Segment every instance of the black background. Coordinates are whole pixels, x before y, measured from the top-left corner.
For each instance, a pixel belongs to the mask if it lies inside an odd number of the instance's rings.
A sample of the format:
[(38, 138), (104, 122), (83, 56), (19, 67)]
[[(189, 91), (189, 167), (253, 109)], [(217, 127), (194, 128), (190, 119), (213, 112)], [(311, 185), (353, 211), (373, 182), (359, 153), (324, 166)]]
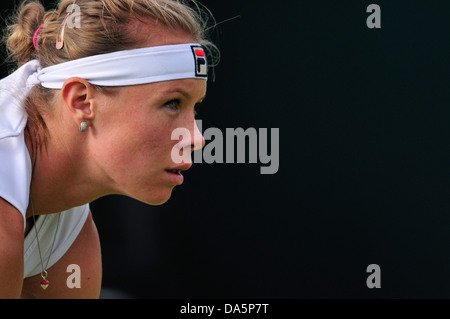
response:
[[(198, 113), (204, 128), (280, 128), (280, 171), (274, 175), (259, 175), (260, 164), (197, 164), (187, 173), (184, 185), (176, 188), (170, 201), (163, 206), (153, 207), (119, 196), (110, 196), (94, 202), (91, 206), (101, 239), (104, 265), (104, 298), (450, 298), (450, 278), (449, 135), (449, 29), (449, 1), (236, 1), (204, 1), (218, 22), (237, 16), (234, 20), (220, 25), (210, 34), (222, 52), (221, 63), (214, 69), (215, 81), (210, 78), (207, 98)], [(381, 8), (381, 29), (368, 29), (366, 6), (376, 2)], [(368, 289), (366, 268), (370, 263), (381, 266), (381, 289)]]

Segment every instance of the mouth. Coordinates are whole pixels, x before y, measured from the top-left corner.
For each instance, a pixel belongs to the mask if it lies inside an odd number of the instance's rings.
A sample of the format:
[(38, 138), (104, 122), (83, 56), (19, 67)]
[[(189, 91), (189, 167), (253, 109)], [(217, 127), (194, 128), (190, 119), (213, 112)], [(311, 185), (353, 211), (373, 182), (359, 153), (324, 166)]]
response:
[(168, 172), (174, 174), (181, 174), (182, 170), (180, 169), (167, 169), (169, 170), (165, 170)]
[(169, 173), (169, 177), (172, 182), (177, 185), (181, 185), (183, 183), (184, 179), (183, 175), (181, 174), (183, 171), (187, 171), (192, 165), (193, 164), (184, 164), (177, 167), (172, 168), (164, 170), (168, 173)]
[(181, 172), (186, 171), (190, 169), (192, 165), (192, 163), (184, 163), (182, 164), (165, 170), (168, 172), (175, 174), (181, 174)]

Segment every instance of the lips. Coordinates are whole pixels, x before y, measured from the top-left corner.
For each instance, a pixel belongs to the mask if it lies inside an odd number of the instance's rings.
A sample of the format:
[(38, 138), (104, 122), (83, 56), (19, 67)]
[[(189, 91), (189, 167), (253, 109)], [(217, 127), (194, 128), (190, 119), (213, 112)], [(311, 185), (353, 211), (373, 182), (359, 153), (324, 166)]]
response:
[(187, 170), (193, 165), (191, 164), (183, 164), (176, 167), (166, 169), (167, 174), (168, 172), (168, 177), (172, 184), (176, 185), (180, 185), (183, 183), (184, 179), (183, 175), (180, 173)]

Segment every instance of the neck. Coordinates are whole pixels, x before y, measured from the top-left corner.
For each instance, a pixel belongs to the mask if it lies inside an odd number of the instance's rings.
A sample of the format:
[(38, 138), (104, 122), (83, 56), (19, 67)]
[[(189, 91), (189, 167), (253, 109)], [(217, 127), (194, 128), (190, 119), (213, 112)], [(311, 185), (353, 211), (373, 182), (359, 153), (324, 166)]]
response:
[[(69, 121), (70, 125), (66, 125), (68, 121), (47, 118), (45, 121), (48, 132), (45, 144), (38, 147), (35, 153), (36, 158), (33, 158), (34, 164), (31, 186), (31, 195), (33, 202), (34, 210), (36, 215), (50, 214), (59, 212), (88, 203), (109, 193), (103, 188), (89, 166), (88, 157), (86, 153), (88, 149), (84, 135), (77, 130), (73, 122)], [(26, 141), (30, 156), (33, 156), (32, 147), (33, 141), (28, 137)], [(31, 217), (31, 211), (29, 210), (27, 217)]]

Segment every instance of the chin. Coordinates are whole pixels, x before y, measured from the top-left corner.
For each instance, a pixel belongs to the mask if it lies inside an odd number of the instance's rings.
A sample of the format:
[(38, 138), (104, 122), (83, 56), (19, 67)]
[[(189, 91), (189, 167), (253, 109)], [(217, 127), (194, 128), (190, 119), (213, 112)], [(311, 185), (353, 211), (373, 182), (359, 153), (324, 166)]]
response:
[(156, 197), (155, 194), (152, 194), (151, 198), (145, 198), (141, 199), (137, 198), (136, 199), (146, 204), (153, 206), (160, 206), (168, 202), (171, 197), (172, 193), (172, 191), (171, 191), (164, 194), (158, 194)]

